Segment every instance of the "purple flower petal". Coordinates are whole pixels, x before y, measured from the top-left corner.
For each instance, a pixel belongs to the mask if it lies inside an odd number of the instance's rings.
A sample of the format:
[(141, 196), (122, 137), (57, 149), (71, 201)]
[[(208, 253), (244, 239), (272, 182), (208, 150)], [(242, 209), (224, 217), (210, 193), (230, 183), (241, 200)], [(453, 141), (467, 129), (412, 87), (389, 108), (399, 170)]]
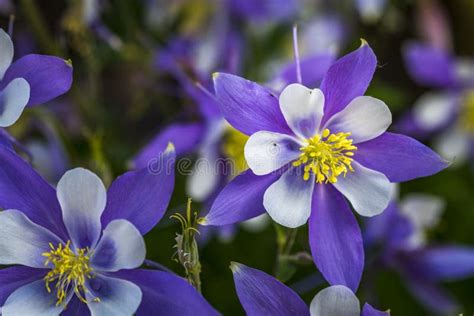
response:
[[(333, 63), (335, 59), (335, 55), (328, 53), (323, 53), (314, 55), (303, 58), (300, 62), (302, 81), (303, 79), (302, 85), (309, 87), (318, 87), (327, 71)], [(296, 74), (296, 63), (293, 62), (287, 65), (286, 65), (278, 76), (278, 80), (280, 80), (287, 84), (295, 83), (298, 82)]]
[(102, 226), (104, 227), (110, 222), (115, 219), (125, 219), (131, 222), (143, 235), (153, 228), (163, 216), (168, 206), (174, 186), (174, 178), (175, 176), (174, 165), (176, 157), (174, 148), (171, 144), (166, 151), (158, 156), (155, 162), (147, 168), (128, 172), (116, 179), (110, 187), (107, 194), (108, 196), (107, 205), (102, 217)]
[(162, 131), (147, 145), (140, 152), (133, 160), (134, 166), (136, 168), (146, 168), (158, 158), (162, 152), (164, 152), (170, 142), (175, 146), (176, 154), (179, 157), (195, 150), (203, 137), (204, 129), (202, 125), (197, 123), (192, 124), (174, 124), (167, 127)]
[(62, 313), (61, 312), (61, 316), (90, 316), (91, 314), (87, 304), (85, 304), (75, 296), (69, 301), (69, 302)]
[(129, 222), (125, 220), (112, 220), (103, 231), (102, 236), (97, 246), (93, 251), (90, 261), (91, 267), (96, 270), (109, 272), (124, 269), (132, 269), (138, 267), (144, 262), (146, 253), (145, 243), (139, 231)]
[(222, 73), (214, 74), (214, 84), (217, 98), (219, 102), (219, 106), (224, 116), (231, 125), (245, 134), (250, 135), (258, 131), (262, 130), (288, 134), (292, 133), (285, 121), (279, 107), (278, 99), (267, 89), (254, 82), (233, 75)]
[(315, 190), (313, 198), (312, 214), (309, 220), (309, 235), (311, 250), (315, 264), (326, 279), (332, 285), (345, 285), (355, 292), (357, 289), (361, 278), (364, 266), (364, 252), (361, 233), (359, 226), (349, 206), (342, 195), (330, 185), (324, 184), (318, 184)]
[(210, 212), (205, 216), (205, 225), (215, 225), (220, 226), (240, 222), (257, 216), (265, 212), (263, 204), (263, 196), (268, 187), (278, 179), (280, 175), (278, 172), (273, 173), (263, 176), (256, 176), (251, 170), (247, 170), (236, 177), (222, 190), (215, 200), (211, 208)]
[(448, 315), (453, 315), (459, 309), (459, 305), (451, 294), (444, 290), (439, 286), (433, 283), (418, 279), (415, 277), (406, 278), (408, 287), (411, 292), (422, 304), (433, 312)]
[(187, 281), (182, 278), (167, 272), (153, 270), (131, 270), (127, 271), (120, 271), (112, 275), (132, 282), (140, 287), (143, 295), (141, 303), (136, 313), (137, 316), (145, 316), (149, 315), (164, 316), (193, 316), (197, 315), (208, 316), (220, 315)]
[(57, 200), (55, 190), (47, 183), (22, 159), (9, 149), (0, 147), (0, 207), (4, 209), (17, 209), (24, 213), (30, 220), (46, 228), (64, 240), (68, 239), (65, 227), (63, 222), (61, 210)]
[(58, 57), (43, 55), (31, 54), (21, 58), (12, 64), (8, 69), (2, 83), (7, 83), (16, 78), (24, 78), (29, 84), (31, 89), (29, 102), (27, 106), (31, 106), (45, 103), (65, 93), (70, 89), (72, 82), (72, 75), (73, 69), (71, 63)]
[(239, 263), (232, 263), (231, 268), (233, 275), (237, 294), (242, 305), (245, 311), (247, 316), (274, 315), (286, 316), (289, 315), (309, 315), (309, 311), (308, 307), (305, 303), (294, 291), (278, 280), (262, 271), (248, 267)]
[(233, 13), (238, 15), (245, 19), (253, 19), (258, 21), (275, 20), (283, 20), (291, 17), (296, 14), (298, 7), (298, 2), (294, 0), (267, 0), (263, 1), (245, 0), (230, 0), (229, 3), (230, 7), (233, 11)]
[(428, 248), (413, 252), (411, 258), (412, 264), (415, 264), (420, 267), (421, 273), (428, 279), (436, 281), (450, 281), (457, 280), (473, 276), (474, 274), (474, 248), (462, 246), (435, 246), (437, 247)]
[(357, 145), (358, 149), (355, 153), (355, 159), (366, 167), (380, 172), (386, 175), (391, 182), (401, 182), (432, 175), (448, 167), (448, 163), (432, 150), (414, 139), (403, 135), (386, 132), (380, 136), (372, 140)]
[(414, 231), (414, 227), (407, 217), (402, 215), (396, 202), (391, 202), (385, 211), (380, 215), (367, 219), (364, 231), (364, 240), (366, 244), (380, 243), (381, 244), (386, 243), (387, 250), (400, 247), (405, 244)]
[(440, 87), (444, 88), (449, 87), (453, 87), (457, 84), (455, 70), (455, 61), (448, 53), (438, 48), (429, 45), (418, 43), (411, 43), (404, 48), (404, 55), (406, 64), (406, 68), (411, 76), (418, 84), (435, 87)]
[[(94, 275), (96, 277), (86, 280), (86, 285), (89, 291), (85, 293), (86, 298), (88, 302), (87, 304), (92, 315), (134, 315), (141, 303), (142, 297), (142, 293), (138, 285), (130, 281), (125, 280), (113, 277), (109, 277), (104, 275)], [(94, 298), (99, 298), (101, 301), (95, 301)]]
[(383, 312), (376, 309), (371, 306), (370, 304), (366, 303), (365, 303), (362, 311), (361, 316), (390, 316), (390, 311), (387, 311)]
[(327, 121), (331, 116), (345, 108), (354, 98), (364, 95), (372, 79), (377, 63), (376, 56), (368, 44), (363, 44), (360, 48), (336, 61), (329, 69), (326, 74), (321, 85), (321, 89), (324, 93), (325, 99), (324, 119), (323, 123)]
[(34, 281), (42, 279), (47, 274), (48, 270), (42, 269), (38, 269), (22, 266), (16, 266), (5, 268), (0, 270), (0, 306), (3, 305), (10, 294), (20, 287), (30, 283)]
[(13, 149), (12, 144), (12, 138), (8, 133), (7, 131), (2, 128), (0, 128), (0, 146), (2, 146), (6, 148), (11, 150)]

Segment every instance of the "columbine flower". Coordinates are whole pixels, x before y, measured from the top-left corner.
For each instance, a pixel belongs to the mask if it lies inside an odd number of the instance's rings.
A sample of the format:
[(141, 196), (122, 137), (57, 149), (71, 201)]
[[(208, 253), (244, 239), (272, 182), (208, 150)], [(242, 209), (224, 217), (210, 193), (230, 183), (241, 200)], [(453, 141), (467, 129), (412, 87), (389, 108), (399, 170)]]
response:
[(401, 275), (408, 288), (419, 301), (434, 313), (455, 314), (458, 308), (456, 300), (442, 288), (440, 282), (460, 280), (474, 275), (474, 248), (460, 245), (429, 245), (427, 238), (427, 230), (432, 229), (437, 225), (441, 217), (445, 204), (443, 200), (434, 196), (423, 194), (412, 194), (407, 196), (399, 203), (392, 201), (386, 211), (380, 216), (368, 220), (364, 236), (367, 246), (378, 244), (382, 250), (381, 255), (374, 263), (377, 267), (382, 266), (393, 269)]
[[(72, 66), (69, 62), (57, 57), (51, 56), (33, 54), (27, 55), (19, 59), (12, 64), (14, 52), (12, 42), (9, 35), (0, 28), (0, 128), (12, 126), (18, 119), (26, 106), (33, 106), (47, 102), (65, 93), (70, 89), (72, 82)], [(10, 144), (12, 139), (4, 132), (0, 132), (0, 144)]]
[(260, 215), (266, 210), (275, 221), (287, 227), (299, 227), (309, 221), (310, 242), (314, 260), (318, 268), (331, 284), (343, 284), (355, 290), (359, 283), (363, 268), (364, 256), (360, 229), (344, 197), (350, 201), (356, 212), (364, 216), (373, 216), (382, 212), (388, 205), (392, 182), (399, 182), (433, 174), (446, 167), (446, 163), (427, 147), (408, 137), (385, 132), (391, 122), (391, 113), (383, 102), (374, 98), (363, 96), (372, 78), (376, 65), (376, 59), (370, 47), (365, 44), (356, 51), (342, 58), (330, 67), (324, 78), (320, 89), (309, 89), (299, 84), (288, 85), (277, 99), (269, 90), (257, 84), (232, 75), (218, 73), (215, 77), (215, 88), (220, 107), (227, 121), (244, 134), (251, 135), (245, 147), (246, 160), (250, 168), (230, 182), (216, 199), (204, 223), (208, 225), (224, 225), (242, 221)]
[(173, 189), (174, 173), (171, 168), (175, 153), (171, 147), (163, 156), (161, 172), (152, 173), (146, 169), (126, 173), (115, 181), (107, 192), (101, 180), (90, 171), (80, 168), (69, 171), (61, 178), (55, 191), (25, 162), (9, 150), (0, 148), (0, 207), (7, 210), (0, 212), (0, 265), (14, 265), (0, 271), (0, 303), (2, 315), (57, 315), (62, 312), (74, 314), (111, 315), (150, 315), (150, 311), (160, 306), (158, 314), (167, 315), (189, 314), (190, 310), (201, 311), (205, 314), (216, 314), (213, 310), (186, 281), (167, 272), (135, 269), (143, 263), (145, 256), (145, 246), (142, 236), (152, 228), (164, 214)]
[(332, 286), (322, 290), (314, 297), (309, 308), (301, 298), (291, 289), (273, 277), (259, 270), (251, 268), (239, 263), (231, 263), (231, 269), (233, 273), (236, 290), (240, 301), (245, 311), (248, 316), (270, 315), (293, 316), (291, 315), (312, 316), (380, 316), (384, 315), (389, 316), (390, 312), (382, 312), (375, 309), (368, 303), (365, 303), (361, 313), (360, 302), (351, 289), (341, 285)]
[(427, 138), (431, 136), (436, 136), (434, 145), (443, 157), (453, 159), (457, 162), (463, 162), (472, 152), (474, 141), (474, 59), (460, 58), (456, 57), (446, 49), (442, 49), (429, 44), (411, 43), (405, 49), (406, 66), (411, 76), (418, 84), (440, 90), (425, 93), (417, 100), (414, 106), (398, 125), (399, 130), (419, 138)]

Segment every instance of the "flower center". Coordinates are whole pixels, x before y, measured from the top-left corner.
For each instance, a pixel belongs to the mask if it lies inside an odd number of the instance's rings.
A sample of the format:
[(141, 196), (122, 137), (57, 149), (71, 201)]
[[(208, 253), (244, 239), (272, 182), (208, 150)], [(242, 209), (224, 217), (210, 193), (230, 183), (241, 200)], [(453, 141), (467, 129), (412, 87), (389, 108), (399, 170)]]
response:
[(338, 176), (342, 174), (346, 175), (348, 171), (354, 171), (351, 165), (355, 151), (358, 148), (352, 144), (353, 140), (348, 138), (352, 133), (341, 133), (332, 134), (329, 129), (325, 129), (321, 135), (318, 134), (306, 140), (306, 145), (300, 148), (301, 152), (300, 156), (297, 160), (293, 162), (293, 166), (297, 166), (304, 165), (304, 180), (308, 180), (311, 173), (315, 174), (317, 183), (336, 183)]
[(229, 127), (226, 132), (224, 137), (224, 141), (222, 145), (222, 151), (225, 156), (233, 161), (236, 174), (238, 174), (248, 168), (245, 158), (244, 153), (245, 142), (246, 143), (249, 137), (237, 130), (231, 127)]
[(465, 95), (462, 110), (460, 117), (460, 124), (463, 129), (468, 132), (472, 134), (474, 134), (474, 90), (471, 90)]
[[(88, 290), (85, 286), (86, 279), (91, 279), (93, 276), (93, 271), (90, 265), (90, 253), (89, 248), (78, 249), (74, 252), (70, 247), (72, 242), (68, 241), (64, 247), (61, 243), (55, 248), (53, 244), (49, 243), (51, 251), (41, 254), (46, 257), (45, 266), (52, 264), (54, 267), (44, 278), (47, 290), (50, 294), (52, 291), (50, 285), (51, 283), (55, 283), (57, 301), (56, 306), (62, 305), (71, 289), (80, 300), (86, 303), (85, 294)], [(99, 301), (99, 298), (94, 298), (94, 301)]]

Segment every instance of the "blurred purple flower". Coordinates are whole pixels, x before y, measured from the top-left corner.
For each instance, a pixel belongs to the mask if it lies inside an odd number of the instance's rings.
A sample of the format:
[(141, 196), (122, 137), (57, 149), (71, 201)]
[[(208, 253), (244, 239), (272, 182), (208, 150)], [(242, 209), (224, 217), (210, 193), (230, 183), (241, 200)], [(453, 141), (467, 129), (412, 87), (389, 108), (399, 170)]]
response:
[(245, 311), (248, 316), (272, 315), (287, 316), (298, 315), (321, 316), (390, 316), (390, 312), (382, 312), (375, 309), (367, 303), (364, 306), (361, 313), (360, 302), (351, 289), (341, 285), (331, 286), (320, 291), (313, 299), (309, 308), (301, 298), (294, 291), (278, 280), (262, 271), (248, 267), (242, 264), (236, 263), (231, 263), (231, 269), (233, 273), (236, 290), (240, 301)]
[(0, 148), (0, 207), (7, 210), (0, 213), (0, 265), (14, 265), (0, 271), (0, 303), (3, 315), (28, 315), (33, 314), (56, 315), (62, 312), (66, 315), (132, 315), (149, 315), (150, 309), (154, 309), (156, 304), (161, 307), (153, 314), (168, 315), (190, 315), (197, 312), (207, 315), (216, 315), (215, 311), (185, 280), (166, 272), (136, 269), (144, 262), (146, 249), (142, 235), (151, 230), (164, 214), (172, 194), (174, 183), (174, 151), (171, 146), (162, 156), (161, 166), (167, 166), (154, 174), (147, 169), (128, 172), (114, 181), (107, 192), (101, 180), (95, 174), (85, 169), (79, 168), (66, 172), (59, 182), (56, 191), (48, 184), (23, 160), (7, 149)]
[(444, 208), (444, 202), (439, 198), (429, 195), (413, 194), (408, 196), (399, 203), (391, 202), (388, 208), (382, 215), (368, 220), (364, 234), (364, 238), (368, 247), (375, 245), (382, 246), (381, 261), (383, 266), (396, 270), (403, 278), (409, 289), (418, 300), (433, 312), (451, 314), (456, 313), (457, 305), (453, 297), (442, 289), (439, 283), (445, 281), (460, 280), (474, 275), (474, 248), (457, 245), (429, 245), (426, 236), (427, 230), (435, 227), (438, 223)]
[(447, 164), (438, 155), (422, 144), (406, 136), (385, 132), (391, 122), (391, 114), (388, 108), (382, 101), (363, 95), (371, 81), (376, 65), (376, 58), (371, 48), (366, 43), (361, 48), (345, 56), (332, 65), (326, 73), (320, 89), (309, 89), (300, 84), (292, 84), (286, 87), (278, 98), (269, 90), (255, 83), (236, 76), (222, 73), (215, 75), (214, 83), (219, 106), (225, 118), (232, 126), (250, 137), (245, 146), (245, 158), (250, 168), (232, 180), (219, 194), (203, 224), (217, 226), (240, 222), (257, 216), (266, 211), (279, 224), (289, 227), (299, 227), (309, 221), (309, 238), (314, 260), (318, 268), (330, 284), (343, 284), (355, 291), (359, 284), (364, 264), (364, 256), (361, 233), (357, 221), (344, 197), (350, 201), (356, 212), (364, 216), (373, 216), (382, 212), (388, 205), (393, 182), (400, 182), (434, 174), (445, 168)]
[(398, 129), (403, 132), (419, 138), (425, 139), (431, 136), (436, 136), (435, 146), (443, 157), (460, 162), (464, 161), (472, 151), (474, 140), (473, 136), (474, 126), (474, 59), (457, 58), (447, 51), (428, 44), (416, 43), (410, 43), (405, 49), (406, 68), (411, 76), (418, 84), (434, 88), (439, 90), (426, 93), (417, 100), (412, 110), (403, 117), (397, 125)]

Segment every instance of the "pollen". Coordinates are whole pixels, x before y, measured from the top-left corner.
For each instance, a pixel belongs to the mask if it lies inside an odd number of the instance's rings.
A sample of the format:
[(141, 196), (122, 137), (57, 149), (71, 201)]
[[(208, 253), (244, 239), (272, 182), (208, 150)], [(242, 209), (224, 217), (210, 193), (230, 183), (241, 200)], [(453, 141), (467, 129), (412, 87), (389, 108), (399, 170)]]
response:
[(329, 129), (325, 129), (321, 134), (317, 134), (311, 138), (307, 139), (305, 145), (300, 148), (301, 153), (298, 159), (293, 162), (293, 166), (304, 166), (303, 173), (304, 180), (308, 181), (312, 172), (315, 176), (316, 183), (336, 183), (338, 178), (342, 173), (345, 177), (348, 171), (355, 172), (351, 165), (353, 160), (354, 153), (358, 148), (352, 144), (353, 140), (349, 138), (352, 133), (338, 133), (332, 134)]
[(222, 145), (222, 151), (224, 155), (228, 158), (232, 160), (236, 173), (234, 174), (238, 174), (248, 168), (245, 158), (244, 153), (245, 142), (246, 143), (249, 137), (237, 130), (231, 127), (229, 127), (226, 132), (224, 137), (224, 141)]
[(474, 90), (471, 90), (464, 96), (464, 100), (462, 110), (462, 112), (460, 116), (460, 124), (462, 128), (466, 131), (471, 134), (474, 134)]
[[(44, 277), (46, 288), (49, 293), (56, 291), (57, 302), (56, 305), (59, 306), (64, 303), (70, 291), (74, 291), (76, 295), (82, 302), (87, 303), (85, 295), (88, 291), (85, 285), (86, 280), (93, 278), (93, 271), (90, 265), (90, 253), (89, 248), (84, 248), (73, 251), (71, 248), (71, 243), (69, 240), (64, 247), (62, 243), (56, 247), (51, 243), (49, 244), (51, 251), (41, 254), (46, 257), (45, 266), (53, 265), (53, 269)], [(98, 297), (93, 299), (97, 302), (100, 301)], [(53, 283), (55, 288), (50, 287)]]

